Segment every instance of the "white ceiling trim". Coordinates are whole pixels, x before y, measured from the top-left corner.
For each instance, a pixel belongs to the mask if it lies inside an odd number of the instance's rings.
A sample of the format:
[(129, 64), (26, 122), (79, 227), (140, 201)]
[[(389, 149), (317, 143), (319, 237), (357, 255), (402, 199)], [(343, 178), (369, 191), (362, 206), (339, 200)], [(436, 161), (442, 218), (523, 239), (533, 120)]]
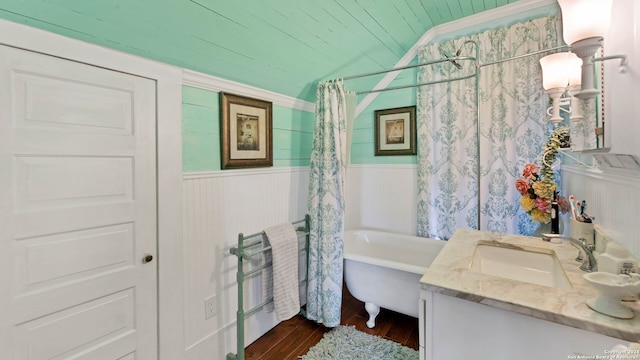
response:
[[(479, 25), (505, 17), (510, 16), (555, 3), (557, 0), (521, 0), (521, 1), (503, 6), (449, 22), (434, 27), (428, 30), (408, 51), (395, 65), (393, 68), (403, 67), (409, 65), (417, 55), (418, 49), (427, 44), (437, 36), (470, 27)], [(381, 93), (377, 92), (368, 94), (357, 104), (355, 116), (357, 118), (377, 97)], [(401, 71), (387, 73), (371, 90), (379, 90), (387, 88), (392, 81), (399, 75)]]
[(226, 92), (271, 102), (276, 105), (308, 112), (315, 112), (315, 104), (310, 102), (255, 87), (210, 75), (190, 70), (183, 69), (183, 85), (185, 85), (218, 92)]

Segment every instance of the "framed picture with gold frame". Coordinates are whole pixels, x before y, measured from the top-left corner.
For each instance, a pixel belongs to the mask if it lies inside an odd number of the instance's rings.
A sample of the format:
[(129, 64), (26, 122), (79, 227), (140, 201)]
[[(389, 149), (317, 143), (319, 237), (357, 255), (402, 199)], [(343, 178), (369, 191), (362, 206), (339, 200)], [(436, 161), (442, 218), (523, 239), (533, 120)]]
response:
[(374, 126), (375, 156), (400, 155), (416, 155), (416, 106), (404, 107), (380, 110), (374, 111)]
[(272, 103), (266, 101), (225, 93), (220, 93), (221, 123), (221, 169), (230, 169), (260, 167), (268, 167), (273, 165), (272, 136)]

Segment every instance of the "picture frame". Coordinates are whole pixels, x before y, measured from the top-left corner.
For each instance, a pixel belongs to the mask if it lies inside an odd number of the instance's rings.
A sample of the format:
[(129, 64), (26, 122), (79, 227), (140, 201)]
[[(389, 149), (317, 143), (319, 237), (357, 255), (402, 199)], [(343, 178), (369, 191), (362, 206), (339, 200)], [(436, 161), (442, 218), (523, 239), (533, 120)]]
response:
[(374, 110), (374, 140), (375, 156), (404, 155), (417, 155), (416, 142), (416, 106), (403, 107), (379, 110)]
[(221, 169), (231, 169), (273, 166), (272, 129), (272, 102), (221, 92), (220, 96), (221, 128)]

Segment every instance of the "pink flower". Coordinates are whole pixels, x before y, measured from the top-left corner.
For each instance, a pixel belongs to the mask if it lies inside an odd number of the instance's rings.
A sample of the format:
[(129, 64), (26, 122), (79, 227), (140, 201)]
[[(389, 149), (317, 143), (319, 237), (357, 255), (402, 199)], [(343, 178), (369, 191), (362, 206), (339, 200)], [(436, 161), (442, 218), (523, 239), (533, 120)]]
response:
[(525, 195), (528, 191), (529, 190), (529, 186), (528, 182), (522, 179), (517, 179), (515, 183), (516, 190), (517, 189), (520, 193), (521, 195)]
[(545, 199), (541, 197), (537, 197), (539, 198), (536, 198), (536, 206), (541, 212), (545, 212), (546, 213), (549, 209), (549, 202)]
[(523, 170), (523, 177), (524, 177), (528, 179), (532, 179), (537, 176), (538, 173), (540, 169), (534, 164), (532, 163), (528, 163)]
[(557, 201), (559, 209), (561, 213), (565, 213), (569, 211), (570, 209), (570, 205), (564, 196), (558, 196)]

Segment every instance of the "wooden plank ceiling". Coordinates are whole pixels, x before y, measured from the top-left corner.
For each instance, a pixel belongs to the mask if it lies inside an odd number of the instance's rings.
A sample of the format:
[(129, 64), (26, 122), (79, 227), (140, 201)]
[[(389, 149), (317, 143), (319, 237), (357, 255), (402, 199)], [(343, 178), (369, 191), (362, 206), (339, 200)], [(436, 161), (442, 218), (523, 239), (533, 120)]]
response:
[[(0, 17), (123, 51), (309, 101), (314, 101), (316, 81), (390, 68), (408, 51), (425, 32), (434, 26), (511, 3), (517, 0), (120, 0), (98, 1), (56, 0), (0, 0)], [(376, 80), (371, 78), (371, 87)]]

